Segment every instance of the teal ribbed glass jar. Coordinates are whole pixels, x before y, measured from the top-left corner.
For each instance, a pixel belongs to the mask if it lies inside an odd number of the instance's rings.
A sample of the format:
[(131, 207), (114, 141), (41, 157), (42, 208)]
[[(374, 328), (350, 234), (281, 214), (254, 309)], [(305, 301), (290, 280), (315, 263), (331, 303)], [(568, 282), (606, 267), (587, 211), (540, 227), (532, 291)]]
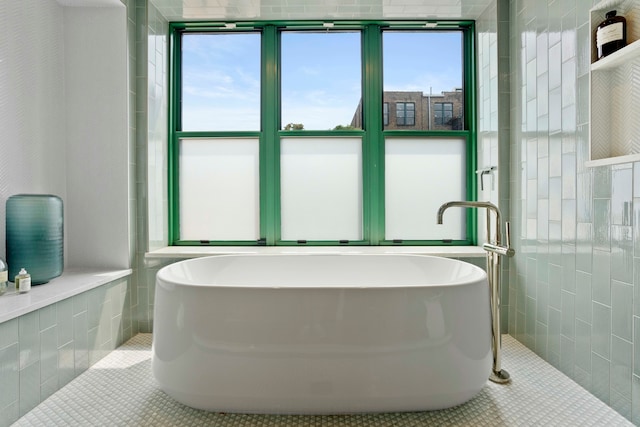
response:
[(31, 276), (33, 285), (46, 283), (52, 279), (61, 275), (63, 270), (63, 202), (58, 196), (41, 194), (18, 194), (8, 198), (6, 204), (6, 256), (9, 269), (9, 280), (13, 280), (21, 268), (25, 268)]

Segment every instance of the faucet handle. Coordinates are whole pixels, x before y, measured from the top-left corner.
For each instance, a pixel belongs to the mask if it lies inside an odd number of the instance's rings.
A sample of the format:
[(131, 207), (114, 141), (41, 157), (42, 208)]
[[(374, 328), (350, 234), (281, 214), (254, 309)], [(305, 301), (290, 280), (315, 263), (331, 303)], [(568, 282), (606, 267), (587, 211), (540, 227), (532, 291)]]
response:
[(511, 222), (507, 221), (505, 223), (505, 245), (507, 248), (511, 248), (510, 223)]

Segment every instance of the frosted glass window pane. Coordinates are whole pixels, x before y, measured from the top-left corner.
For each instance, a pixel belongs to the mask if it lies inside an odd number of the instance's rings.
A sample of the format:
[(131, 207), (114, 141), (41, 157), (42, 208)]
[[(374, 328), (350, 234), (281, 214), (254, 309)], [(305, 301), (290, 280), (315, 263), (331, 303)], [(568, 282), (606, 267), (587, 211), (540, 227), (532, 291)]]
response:
[(385, 238), (389, 240), (394, 239), (417, 240), (465, 239), (466, 209), (455, 208), (447, 210), (444, 217), (443, 225), (436, 225), (437, 210), (443, 203), (453, 200), (465, 200), (466, 188), (464, 178), (466, 139), (453, 139), (387, 138), (385, 144)]
[(361, 138), (283, 138), (281, 144), (281, 240), (362, 240), (362, 171)]
[(181, 101), (182, 115), (182, 131), (223, 131), (260, 130), (260, 52), (261, 42), (259, 33), (194, 33), (182, 35), (182, 97)]
[(255, 139), (232, 139), (181, 139), (180, 144), (179, 178), (180, 194), (180, 239), (185, 240), (257, 240), (259, 236), (259, 141)]

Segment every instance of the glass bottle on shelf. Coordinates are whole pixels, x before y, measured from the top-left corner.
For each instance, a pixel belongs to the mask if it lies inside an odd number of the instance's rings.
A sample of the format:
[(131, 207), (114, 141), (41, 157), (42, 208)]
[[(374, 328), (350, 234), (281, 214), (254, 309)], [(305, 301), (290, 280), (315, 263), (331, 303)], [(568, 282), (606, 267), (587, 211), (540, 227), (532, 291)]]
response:
[(627, 23), (625, 18), (621, 16), (617, 16), (617, 10), (613, 10), (606, 13), (606, 19), (597, 27), (596, 34), (597, 58), (600, 59), (609, 55), (626, 46), (627, 42)]

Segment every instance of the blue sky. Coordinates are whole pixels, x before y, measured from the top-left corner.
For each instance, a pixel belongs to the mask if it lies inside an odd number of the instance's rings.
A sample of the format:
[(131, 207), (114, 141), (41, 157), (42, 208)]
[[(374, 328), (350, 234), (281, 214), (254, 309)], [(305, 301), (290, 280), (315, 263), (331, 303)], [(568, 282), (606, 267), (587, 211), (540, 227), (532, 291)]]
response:
[[(183, 38), (183, 130), (259, 130), (260, 68), (260, 36), (256, 33), (210, 35), (190, 34)], [(287, 32), (282, 35), (282, 124), (303, 123), (306, 129), (330, 129), (340, 124), (348, 126), (361, 97), (361, 81), (360, 32)], [(419, 91), (436, 94), (462, 86), (461, 32), (396, 32), (390, 31), (383, 34), (384, 91)]]

